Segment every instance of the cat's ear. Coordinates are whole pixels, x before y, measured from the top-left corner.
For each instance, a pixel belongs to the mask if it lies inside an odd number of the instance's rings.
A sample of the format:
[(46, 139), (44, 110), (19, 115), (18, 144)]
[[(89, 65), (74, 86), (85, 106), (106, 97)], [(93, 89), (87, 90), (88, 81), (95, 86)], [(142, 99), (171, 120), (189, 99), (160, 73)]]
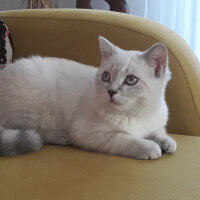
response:
[(163, 73), (164, 75), (165, 70), (168, 65), (168, 54), (166, 46), (162, 43), (156, 43), (150, 48), (146, 51), (145, 51), (143, 55), (145, 59), (148, 64), (149, 65), (154, 68), (155, 75), (156, 77), (160, 77)]
[(116, 46), (110, 42), (105, 38), (101, 36), (99, 36), (99, 40), (100, 48), (103, 60), (104, 59), (106, 59), (118, 53), (119, 51), (119, 47)]

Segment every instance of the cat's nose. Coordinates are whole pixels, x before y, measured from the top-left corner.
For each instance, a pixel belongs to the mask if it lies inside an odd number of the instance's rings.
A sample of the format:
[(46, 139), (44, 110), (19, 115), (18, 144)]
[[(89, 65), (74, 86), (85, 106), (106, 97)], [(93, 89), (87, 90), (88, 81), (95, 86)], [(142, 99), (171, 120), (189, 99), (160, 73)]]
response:
[(111, 97), (118, 92), (115, 91), (113, 90), (108, 90), (108, 93), (110, 96)]

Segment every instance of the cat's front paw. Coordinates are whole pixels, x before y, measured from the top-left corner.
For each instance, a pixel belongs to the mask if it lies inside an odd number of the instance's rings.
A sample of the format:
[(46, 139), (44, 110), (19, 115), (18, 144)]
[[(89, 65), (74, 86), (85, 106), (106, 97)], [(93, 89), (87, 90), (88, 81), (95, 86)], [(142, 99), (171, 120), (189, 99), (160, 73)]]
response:
[(154, 140), (160, 147), (162, 151), (162, 152), (167, 153), (173, 153), (175, 152), (177, 148), (177, 144), (175, 140), (172, 138), (168, 136), (157, 136)]
[(154, 142), (149, 140), (145, 140), (142, 144), (138, 152), (137, 159), (146, 159), (144, 160), (151, 159), (156, 159), (160, 157), (161, 157), (161, 150), (158, 144)]

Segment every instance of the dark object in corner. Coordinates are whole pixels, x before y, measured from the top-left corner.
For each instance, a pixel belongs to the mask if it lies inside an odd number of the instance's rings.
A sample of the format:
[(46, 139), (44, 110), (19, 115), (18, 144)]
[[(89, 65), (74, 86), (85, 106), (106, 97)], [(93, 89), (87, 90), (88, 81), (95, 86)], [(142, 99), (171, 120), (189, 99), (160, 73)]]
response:
[(11, 41), (10, 33), (7, 27), (1, 18), (0, 19), (0, 70), (2, 70), (6, 65), (7, 64), (11, 63), (12, 62), (13, 50), (12, 39)]
[[(110, 11), (114, 11), (126, 13), (130, 13), (130, 9), (127, 2), (125, 1), (127, 0), (103, 0), (105, 1), (109, 4), (110, 8)], [(93, 9), (91, 4), (91, 0), (77, 0), (76, 5), (77, 9), (78, 8)]]

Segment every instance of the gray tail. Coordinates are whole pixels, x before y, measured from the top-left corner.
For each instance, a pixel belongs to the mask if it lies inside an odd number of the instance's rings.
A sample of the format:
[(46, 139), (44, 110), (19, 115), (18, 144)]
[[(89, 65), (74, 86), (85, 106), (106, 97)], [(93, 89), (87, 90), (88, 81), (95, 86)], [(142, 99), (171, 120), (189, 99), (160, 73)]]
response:
[(7, 129), (0, 127), (0, 156), (15, 156), (17, 155), (35, 151), (39, 150), (42, 147), (43, 143), (42, 139), (40, 135), (40, 134), (33, 130), (25, 130), (23, 131), (21, 130)]

